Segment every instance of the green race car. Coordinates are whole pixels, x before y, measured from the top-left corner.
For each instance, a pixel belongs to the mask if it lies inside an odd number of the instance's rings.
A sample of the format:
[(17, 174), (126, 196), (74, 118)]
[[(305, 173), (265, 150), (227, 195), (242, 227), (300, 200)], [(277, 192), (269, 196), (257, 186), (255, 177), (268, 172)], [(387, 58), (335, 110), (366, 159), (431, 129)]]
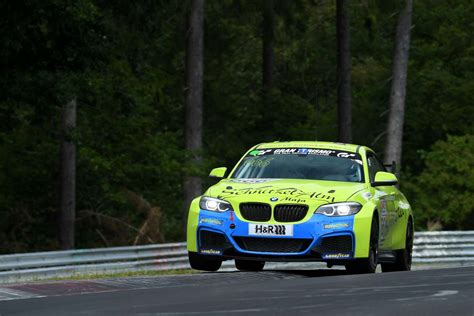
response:
[(396, 186), (398, 181), (395, 175), (387, 171), (371, 148), (356, 145), (325, 142), (276, 142), (256, 145), (247, 152), (227, 176), (225, 167), (213, 169), (209, 176), (222, 179), (200, 196), (194, 199), (190, 205), (187, 229), (187, 245), (191, 267), (198, 270), (215, 271), (219, 269), (223, 260), (235, 259), (235, 264), (238, 270), (261, 271), (267, 261), (325, 261), (329, 265), (344, 265), (350, 273), (374, 273), (379, 262), (383, 271), (410, 271), (413, 240), (413, 216), (410, 204)]

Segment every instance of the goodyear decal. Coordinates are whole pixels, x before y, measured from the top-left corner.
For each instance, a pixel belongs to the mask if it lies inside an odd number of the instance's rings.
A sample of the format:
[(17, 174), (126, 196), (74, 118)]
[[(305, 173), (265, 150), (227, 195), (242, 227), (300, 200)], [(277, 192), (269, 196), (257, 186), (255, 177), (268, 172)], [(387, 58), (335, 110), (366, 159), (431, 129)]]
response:
[(351, 253), (330, 253), (328, 254), (323, 254), (322, 257), (324, 259), (346, 259), (351, 258)]
[(220, 249), (201, 249), (200, 252), (201, 254), (212, 255), (222, 255), (222, 250)]

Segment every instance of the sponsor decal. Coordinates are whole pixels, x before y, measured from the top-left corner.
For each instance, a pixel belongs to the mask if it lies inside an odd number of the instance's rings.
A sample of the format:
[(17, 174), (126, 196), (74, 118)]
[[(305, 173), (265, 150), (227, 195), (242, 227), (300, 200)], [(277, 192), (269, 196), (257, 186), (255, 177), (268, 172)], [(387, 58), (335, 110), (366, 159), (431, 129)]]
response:
[(339, 152), (338, 154), (337, 152), (337, 157), (342, 158), (352, 158), (356, 157), (356, 154), (344, 152)]
[(387, 210), (387, 204), (385, 199), (381, 199), (380, 201), (380, 205), (382, 214), (386, 215), (388, 213)]
[[(248, 179), (242, 178), (244, 179), (231, 179), (227, 180), (228, 182), (241, 183), (247, 183), (251, 184), (256, 183), (263, 183), (271, 181), (280, 180), (278, 179)], [(232, 189), (232, 187), (228, 187), (227, 189)]]
[(381, 214), (380, 212), (381, 218), (381, 229), (380, 227), (381, 233), (381, 241), (384, 242), (388, 233), (389, 223), (389, 213), (387, 207), (387, 203), (385, 199), (380, 199), (380, 204)]
[[(321, 155), (328, 156), (337, 152), (333, 150), (317, 149), (297, 148), (287, 148), (285, 149), (275, 149), (273, 152), (274, 155), (296, 154), (301, 155)], [(270, 154), (270, 151), (269, 153), (266, 154)]]
[(222, 220), (211, 218), (201, 218), (200, 221), (201, 224), (208, 224), (222, 226), (223, 222)]
[(315, 155), (319, 155), (328, 156), (332, 155), (336, 153), (337, 152), (333, 150), (315, 149), (310, 149), (308, 152), (308, 154)]
[(361, 160), (361, 156), (357, 153), (353, 153), (337, 150), (325, 149), (303, 148), (277, 148), (273, 149), (267, 149), (253, 150), (249, 152), (247, 156), (254, 157), (258, 156), (279, 155), (290, 155), (294, 154), (299, 155), (309, 155), (332, 156), (341, 158), (356, 159)]
[(219, 194), (218, 198), (223, 199), (231, 197), (239, 196), (244, 195), (261, 195), (265, 194), (272, 195), (284, 195), (288, 197), (303, 199), (312, 199), (326, 201), (330, 202), (334, 202), (335, 198), (332, 194), (323, 192), (305, 192), (300, 189), (296, 188), (275, 188), (272, 186), (263, 186), (261, 187), (238, 188), (225, 189)]
[(272, 149), (267, 149), (269, 150), (253, 150), (247, 155), (252, 156), (259, 156), (264, 155), (272, 151)]
[(298, 153), (298, 149), (296, 148), (292, 148), (290, 149), (275, 149), (273, 153), (274, 155), (285, 154), (293, 154)]
[(322, 257), (324, 259), (346, 259), (351, 257), (351, 254), (349, 253), (333, 253), (329, 254), (323, 254)]
[(303, 199), (289, 197), (285, 197), (285, 198), (280, 201), (283, 202), (289, 202), (300, 203), (304, 203), (307, 201)]
[(222, 250), (218, 249), (201, 249), (200, 252), (201, 254), (214, 255), (222, 255)]
[(396, 211), (397, 216), (398, 218), (402, 218), (405, 214), (405, 210), (399, 207), (398, 207)]
[(249, 224), (248, 229), (248, 235), (265, 236), (293, 236), (293, 225), (278, 225), (258, 224)]
[(350, 227), (350, 224), (345, 222), (341, 223), (336, 223), (326, 224), (323, 226), (325, 230), (326, 229), (337, 229), (346, 228)]

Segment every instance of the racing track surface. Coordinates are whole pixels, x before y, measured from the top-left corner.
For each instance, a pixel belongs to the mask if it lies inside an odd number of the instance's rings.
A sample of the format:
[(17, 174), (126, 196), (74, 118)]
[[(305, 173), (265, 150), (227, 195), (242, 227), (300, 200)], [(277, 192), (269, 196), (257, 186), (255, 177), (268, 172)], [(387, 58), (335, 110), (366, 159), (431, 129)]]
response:
[(76, 281), (60, 281), (15, 285), (0, 285), (0, 315), (6, 315), (147, 315), (217, 315), (221, 314), (236, 315), (293, 315), (297, 314), (342, 315), (395, 315), (399, 316), (414, 315), (474, 315), (474, 267), (457, 268), (368, 275), (346, 275), (343, 270), (285, 271), (203, 273), (191, 275), (168, 276)]

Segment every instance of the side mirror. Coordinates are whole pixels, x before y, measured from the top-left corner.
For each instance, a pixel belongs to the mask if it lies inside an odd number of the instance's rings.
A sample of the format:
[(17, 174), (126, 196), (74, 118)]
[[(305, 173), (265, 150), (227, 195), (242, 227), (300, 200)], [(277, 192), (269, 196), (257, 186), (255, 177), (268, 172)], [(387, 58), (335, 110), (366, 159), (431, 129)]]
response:
[(397, 170), (396, 163), (395, 161), (392, 161), (392, 164), (384, 164), (384, 167), (388, 170), (389, 170), (390, 173), (397, 174)]
[(212, 169), (209, 175), (210, 178), (224, 178), (225, 174), (226, 174), (227, 168), (225, 167), (218, 167), (220, 168), (216, 168)]
[(379, 186), (388, 186), (397, 185), (398, 183), (398, 179), (393, 173), (380, 171), (376, 173), (374, 181), (370, 184), (374, 187)]

